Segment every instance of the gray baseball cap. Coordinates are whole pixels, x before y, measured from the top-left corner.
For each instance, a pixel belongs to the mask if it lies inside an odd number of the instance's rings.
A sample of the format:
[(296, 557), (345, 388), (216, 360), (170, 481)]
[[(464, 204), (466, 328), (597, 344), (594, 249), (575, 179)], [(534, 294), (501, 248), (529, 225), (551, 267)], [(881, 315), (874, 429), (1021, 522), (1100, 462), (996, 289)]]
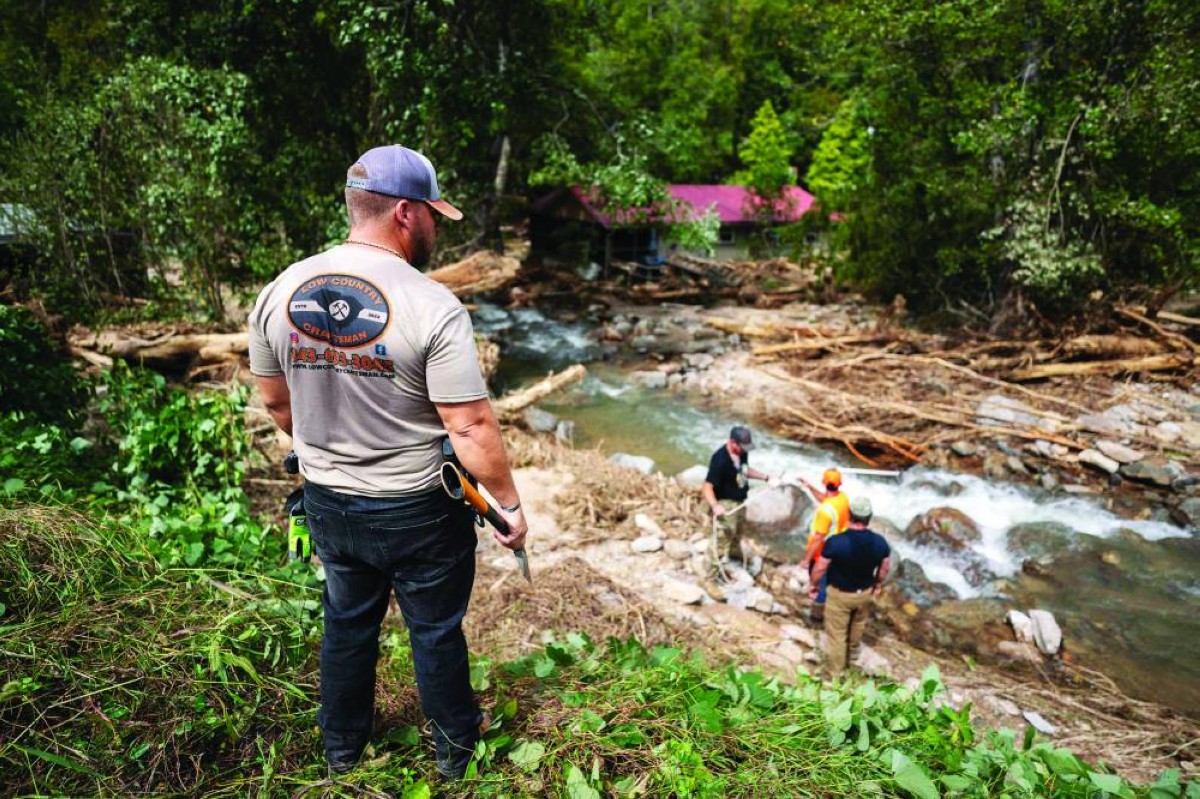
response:
[(850, 500), (849, 507), (849, 512), (852, 519), (859, 521), (868, 521), (873, 515), (873, 508), (869, 499), (864, 496), (857, 496)]
[(435, 170), (430, 160), (420, 153), (400, 145), (388, 145), (374, 148), (366, 152), (355, 162), (367, 171), (367, 177), (349, 177), (346, 186), (394, 197), (423, 201), (451, 220), (462, 220), (462, 212), (441, 198)]
[(746, 426), (740, 425), (735, 425), (731, 430), (729, 438), (736, 442), (746, 450), (754, 449), (754, 445), (752, 441), (751, 431)]

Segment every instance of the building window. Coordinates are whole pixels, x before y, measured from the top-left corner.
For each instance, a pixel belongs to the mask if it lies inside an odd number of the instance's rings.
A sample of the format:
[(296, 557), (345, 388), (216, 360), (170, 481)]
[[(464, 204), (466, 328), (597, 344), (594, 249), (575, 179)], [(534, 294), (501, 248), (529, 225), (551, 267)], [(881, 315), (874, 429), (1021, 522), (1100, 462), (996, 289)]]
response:
[(730, 228), (719, 228), (718, 239), (719, 243), (723, 245), (731, 245), (735, 243), (735, 231)]

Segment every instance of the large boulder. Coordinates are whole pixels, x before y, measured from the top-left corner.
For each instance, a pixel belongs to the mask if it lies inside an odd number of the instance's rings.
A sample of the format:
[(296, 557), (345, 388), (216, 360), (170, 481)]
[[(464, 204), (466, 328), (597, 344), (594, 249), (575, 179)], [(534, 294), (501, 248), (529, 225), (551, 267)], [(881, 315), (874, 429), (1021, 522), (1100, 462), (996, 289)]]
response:
[(675, 475), (675, 481), (684, 488), (697, 491), (701, 489), (706, 479), (708, 471), (707, 467), (699, 464), (697, 464)]
[(1127, 479), (1136, 482), (1161, 487), (1170, 487), (1173, 481), (1183, 471), (1178, 465), (1159, 458), (1148, 458), (1135, 462), (1126, 464), (1120, 467), (1120, 474)]
[(926, 609), (957, 598), (956, 592), (950, 587), (944, 584), (935, 582), (929, 579), (920, 565), (912, 560), (904, 559), (893, 572), (894, 576), (889, 582), (892, 590), (917, 607)]
[(765, 489), (763, 493), (752, 495), (753, 502), (747, 505), (745, 523), (748, 534), (764, 536), (775, 536), (792, 532), (800, 526), (804, 511), (811, 503), (806, 494), (796, 487), (784, 485), (774, 489)]
[(940, 551), (953, 553), (968, 549), (970, 544), (980, 540), (981, 535), (978, 527), (972, 519), (963, 512), (955, 508), (947, 507), (937, 507), (915, 517), (908, 526), (904, 534), (905, 538), (915, 543)]
[(979, 528), (971, 518), (961, 511), (948, 507), (937, 507), (914, 518), (904, 533), (905, 538), (913, 543), (937, 553), (959, 570), (970, 586), (978, 587), (995, 579), (996, 575), (992, 570), (986, 557), (976, 552), (971, 545), (980, 541), (981, 535)]
[(1080, 538), (1069, 526), (1055, 522), (1034, 522), (1015, 525), (1006, 532), (1006, 546), (1009, 552), (1023, 559), (1023, 562), (1043, 567), (1049, 566), (1058, 555), (1078, 549)]
[(1057, 654), (1061, 648), (1063, 639), (1062, 631), (1053, 615), (1048, 611), (1033, 608), (1028, 615), (1033, 625), (1033, 641), (1044, 655), (1053, 656)]
[(654, 472), (655, 468), (655, 464), (654, 460), (646, 456), (642, 456), (625, 453), (616, 453), (609, 457), (609, 461), (619, 466), (633, 469), (646, 474), (650, 474)]
[(1181, 502), (1172, 512), (1172, 516), (1181, 524), (1190, 528), (1194, 534), (1200, 534), (1200, 497), (1189, 497)]

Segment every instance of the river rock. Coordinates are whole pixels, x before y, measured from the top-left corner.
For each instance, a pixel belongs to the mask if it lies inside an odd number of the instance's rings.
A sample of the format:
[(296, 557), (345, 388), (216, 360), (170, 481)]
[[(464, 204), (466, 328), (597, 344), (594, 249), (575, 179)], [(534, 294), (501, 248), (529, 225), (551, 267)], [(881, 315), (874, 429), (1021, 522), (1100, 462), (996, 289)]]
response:
[(910, 523), (904, 534), (907, 539), (919, 544), (943, 551), (957, 552), (968, 548), (969, 543), (980, 541), (980, 530), (971, 518), (961, 511), (950, 507), (937, 507), (915, 517)]
[(815, 634), (807, 628), (796, 624), (785, 624), (780, 626), (779, 631), (781, 635), (790, 640), (798, 642), (811, 649), (817, 648), (817, 640)]
[(538, 433), (547, 433), (554, 432), (558, 426), (559, 420), (554, 414), (533, 406), (526, 408), (522, 415), (523, 420), (526, 426), (532, 431)]
[(1063, 637), (1061, 629), (1053, 615), (1048, 611), (1033, 608), (1028, 614), (1033, 626), (1033, 641), (1041, 652), (1049, 657), (1057, 654), (1061, 648)]
[(963, 440), (959, 440), (952, 443), (950, 448), (953, 453), (961, 457), (970, 457), (975, 455), (978, 449), (977, 445), (969, 441)]
[(1006, 613), (1005, 620), (1012, 629), (1016, 642), (1031, 642), (1033, 638), (1033, 621), (1027, 614), (1015, 609), (1011, 609)]
[(940, 553), (958, 569), (971, 587), (978, 587), (996, 578), (986, 557), (974, 551), (970, 545), (980, 540), (981, 535), (978, 526), (964, 513), (951, 507), (938, 507), (914, 518), (904, 533), (905, 539)]
[(861, 671), (870, 676), (888, 676), (891, 671), (891, 662), (870, 646), (862, 645), (859, 656), (855, 664)]
[(1102, 439), (1096, 442), (1096, 449), (1111, 459), (1121, 464), (1127, 464), (1136, 462), (1142, 460), (1146, 454), (1139, 451), (1116, 442)]
[(912, 560), (903, 559), (898, 567), (892, 570), (894, 576), (891, 582), (894, 591), (917, 607), (926, 609), (957, 598), (956, 592), (950, 587), (944, 584), (935, 582), (929, 579), (920, 565)]
[(1036, 731), (1045, 735), (1053, 735), (1057, 733), (1058, 728), (1047, 720), (1040, 714), (1034, 711), (1026, 711), (1022, 714), (1024, 718)]
[(651, 536), (660, 538), (664, 538), (665, 534), (660, 525), (651, 517), (643, 513), (636, 513), (634, 516), (634, 526), (646, 536)]
[[(1053, 424), (1053, 420), (1040, 416), (1028, 405), (1018, 400), (999, 394), (993, 394), (984, 398), (976, 408), (977, 423), (987, 426), (1014, 426), (1037, 427), (1045, 423)], [(1054, 429), (1052, 426), (1045, 429)]]
[(1030, 642), (1000, 641), (995, 647), (998, 654), (1012, 659), (1036, 664), (1041, 662), (1041, 657), (1035, 645)]
[(1131, 417), (1126, 411), (1122, 410), (1125, 406), (1116, 406), (1101, 413), (1089, 414), (1082, 414), (1075, 419), (1075, 423), (1085, 430), (1102, 435), (1117, 438), (1125, 438), (1141, 434), (1146, 428), (1132, 420), (1137, 416)]
[(689, 605), (702, 603), (706, 595), (703, 589), (693, 583), (667, 576), (663, 581), (662, 588), (662, 595), (665, 599), (680, 604)]
[(663, 539), (657, 536), (651, 535), (646, 535), (635, 539), (631, 544), (631, 548), (633, 552), (641, 554), (651, 553), (660, 551), (663, 547)]
[(1015, 455), (1008, 455), (1005, 460), (1005, 465), (1007, 469), (1017, 475), (1026, 475), (1030, 473), (1030, 470), (1022, 459)]
[(674, 478), (679, 485), (687, 489), (697, 491), (701, 489), (706, 479), (708, 470), (704, 465), (697, 464), (677, 474)]
[(806, 496), (798, 487), (785, 485), (778, 488), (765, 490), (765, 493), (753, 495), (753, 502), (747, 505), (745, 523), (749, 533), (763, 536), (769, 536), (785, 534), (796, 529), (800, 524), (803, 513), (810, 503)]
[(1042, 567), (1050, 566), (1057, 555), (1074, 550), (1078, 547), (1079, 539), (1071, 528), (1063, 524), (1055, 522), (1034, 522), (1015, 525), (1006, 532), (1006, 547), (1008, 551), (1022, 558), (1027, 562), (1032, 562)]
[(895, 542), (903, 537), (902, 531), (896, 524), (886, 517), (877, 516), (873, 516), (869, 526), (872, 531), (882, 536), (890, 542)]
[(712, 355), (706, 352), (699, 352), (684, 354), (683, 359), (685, 365), (689, 368), (697, 371), (707, 369), (714, 363), (715, 359)]
[(1120, 467), (1120, 463), (1097, 450), (1093, 449), (1088, 449), (1081, 451), (1077, 457), (1080, 463), (1091, 466), (1109, 474), (1113, 474), (1117, 472)]
[(1144, 484), (1162, 487), (1170, 487), (1178, 472), (1179, 467), (1157, 458), (1153, 458), (1126, 464), (1120, 468), (1120, 474), (1127, 479)]
[(655, 463), (653, 459), (645, 456), (634, 455), (626, 453), (616, 453), (609, 457), (609, 461), (619, 466), (636, 470), (647, 475), (653, 473), (655, 469)]
[(558, 443), (573, 447), (574, 440), (575, 422), (570, 420), (560, 420), (556, 426), (555, 431), (555, 438)]
[(775, 605), (773, 596), (766, 590), (753, 584), (747, 585), (737, 583), (725, 585), (726, 602), (729, 606), (751, 609), (764, 614), (769, 614), (773, 612)]
[(667, 374), (658, 370), (640, 370), (629, 373), (629, 379), (633, 384), (652, 389), (662, 389), (667, 387)]
[(1185, 526), (1190, 527), (1194, 534), (1200, 534), (1200, 497), (1188, 497), (1181, 502), (1172, 511), (1172, 517), (1181, 524)]
[(1154, 427), (1149, 430), (1149, 435), (1163, 445), (1172, 445), (1181, 437), (1182, 431), (1181, 426), (1177, 423), (1169, 421), (1164, 421), (1159, 423)]
[(680, 561), (687, 560), (692, 557), (693, 551), (691, 545), (684, 541), (672, 538), (667, 538), (663, 540), (663, 550), (667, 556), (674, 560)]
[(1057, 488), (1060, 484), (1059, 478), (1054, 474), (1048, 471), (1041, 474), (1039, 480), (1041, 487), (1047, 491), (1051, 491)]

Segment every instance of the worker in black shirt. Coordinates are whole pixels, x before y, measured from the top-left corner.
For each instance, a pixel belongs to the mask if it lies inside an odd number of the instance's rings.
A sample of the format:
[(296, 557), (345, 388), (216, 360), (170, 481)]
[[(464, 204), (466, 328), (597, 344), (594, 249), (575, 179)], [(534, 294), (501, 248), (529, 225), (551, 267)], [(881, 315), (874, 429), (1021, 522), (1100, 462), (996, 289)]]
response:
[(713, 453), (701, 495), (711, 508), (715, 523), (716, 542), (711, 567), (716, 576), (720, 576), (721, 562), (735, 554), (745, 562), (741, 544), (742, 523), (746, 512), (740, 507), (749, 494), (748, 479), (754, 479), (777, 483), (776, 479), (749, 466), (749, 451), (754, 447), (750, 430), (746, 426), (737, 425), (732, 428), (727, 442)]
[(868, 528), (873, 512), (869, 499), (861, 496), (850, 500), (850, 526), (844, 533), (828, 538), (812, 575), (813, 582), (819, 582), (823, 576), (828, 576), (828, 595), (825, 616), (827, 666), (831, 675), (836, 676), (857, 659), (863, 634), (874, 600), (879, 594), (890, 569), (890, 548), (885, 539)]

